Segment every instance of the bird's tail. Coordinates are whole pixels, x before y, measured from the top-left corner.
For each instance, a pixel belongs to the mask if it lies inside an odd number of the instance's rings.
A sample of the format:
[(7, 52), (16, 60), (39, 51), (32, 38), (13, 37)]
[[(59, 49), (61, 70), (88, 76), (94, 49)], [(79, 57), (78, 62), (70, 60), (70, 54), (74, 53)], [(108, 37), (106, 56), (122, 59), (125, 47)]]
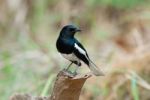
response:
[(89, 68), (95, 76), (104, 76), (104, 74), (100, 69), (100, 68), (95, 65), (90, 59), (89, 62)]

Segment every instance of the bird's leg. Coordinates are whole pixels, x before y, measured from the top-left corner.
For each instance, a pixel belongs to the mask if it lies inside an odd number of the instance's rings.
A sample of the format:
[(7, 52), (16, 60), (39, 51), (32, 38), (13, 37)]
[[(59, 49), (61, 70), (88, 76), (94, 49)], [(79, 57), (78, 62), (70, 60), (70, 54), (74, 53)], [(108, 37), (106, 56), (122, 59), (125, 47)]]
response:
[(77, 72), (80, 66), (78, 65), (77, 64), (75, 71), (74, 70), (74, 75), (77, 75)]
[(81, 62), (73, 62), (77, 65), (76, 66), (75, 70), (73, 74), (76, 75), (77, 75), (77, 72), (80, 66), (81, 66)]
[(64, 70), (68, 71), (70, 67), (73, 63), (72, 61), (67, 68)]
[(77, 66), (74, 72), (74, 75), (77, 75), (77, 71), (79, 68), (79, 66)]

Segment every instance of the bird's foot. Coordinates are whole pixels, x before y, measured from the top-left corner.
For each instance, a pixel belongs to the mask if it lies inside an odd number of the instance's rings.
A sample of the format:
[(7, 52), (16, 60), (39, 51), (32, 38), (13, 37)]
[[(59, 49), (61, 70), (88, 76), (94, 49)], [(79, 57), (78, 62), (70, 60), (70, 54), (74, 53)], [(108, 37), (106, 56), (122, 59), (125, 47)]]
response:
[(63, 70), (68, 72), (68, 70), (69, 69), (65, 68)]
[(75, 77), (78, 73), (75, 71), (76, 72), (72, 73)]
[(75, 76), (74, 73), (73, 73), (70, 71), (66, 69), (63, 69), (63, 73), (64, 71), (68, 76), (73, 77)]
[(81, 66), (77, 66), (73, 74), (74, 74), (74, 76), (78, 74), (79, 73), (77, 73), (79, 69)]
[(77, 71), (72, 72), (66, 69), (63, 69), (63, 71), (71, 75), (76, 76), (78, 74)]
[(72, 72), (65, 68), (63, 70), (66, 72), (71, 73), (72, 73)]

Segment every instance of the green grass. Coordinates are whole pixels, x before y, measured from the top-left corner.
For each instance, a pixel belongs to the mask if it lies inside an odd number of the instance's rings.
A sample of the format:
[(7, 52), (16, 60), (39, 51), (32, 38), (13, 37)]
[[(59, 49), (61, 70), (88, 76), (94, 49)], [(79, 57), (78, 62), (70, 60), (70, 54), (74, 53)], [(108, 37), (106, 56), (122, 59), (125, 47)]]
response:
[(134, 100), (140, 100), (139, 96), (139, 92), (137, 84), (137, 81), (135, 77), (133, 76), (132, 80), (131, 81), (131, 90)]

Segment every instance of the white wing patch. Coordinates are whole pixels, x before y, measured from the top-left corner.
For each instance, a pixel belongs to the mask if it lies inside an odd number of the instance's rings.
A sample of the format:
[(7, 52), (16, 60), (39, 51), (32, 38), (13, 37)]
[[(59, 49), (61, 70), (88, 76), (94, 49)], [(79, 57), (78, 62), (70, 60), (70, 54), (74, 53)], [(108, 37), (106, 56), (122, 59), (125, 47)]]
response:
[(74, 46), (81, 54), (86, 55), (86, 52), (75, 43), (75, 46)]
[(85, 51), (81, 48), (75, 43), (75, 46), (74, 47), (82, 54), (89, 60), (89, 59), (86, 54), (86, 51)]

